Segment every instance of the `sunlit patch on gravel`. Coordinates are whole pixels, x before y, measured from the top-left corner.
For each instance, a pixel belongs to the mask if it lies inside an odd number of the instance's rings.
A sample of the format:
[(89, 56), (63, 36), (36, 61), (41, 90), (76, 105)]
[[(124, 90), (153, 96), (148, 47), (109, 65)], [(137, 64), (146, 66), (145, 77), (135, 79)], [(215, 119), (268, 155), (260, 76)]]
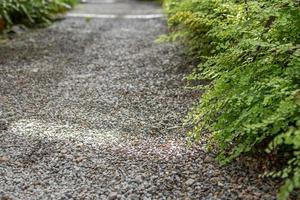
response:
[(79, 125), (69, 124), (60, 124), (52, 122), (46, 122), (41, 120), (33, 119), (25, 119), (17, 121), (11, 124), (9, 128), (10, 129), (8, 134), (12, 134), (28, 138), (33, 138), (40, 139), (45, 138), (49, 140), (58, 140), (73, 139), (83, 141), (86, 143), (95, 143), (101, 145), (106, 145), (117, 142), (121, 139), (118, 134), (115, 130), (110, 129), (106, 130), (89, 129), (85, 127), (80, 127)]
[(140, 137), (132, 136), (120, 133), (116, 130), (109, 129), (105, 130), (90, 129), (74, 124), (61, 124), (52, 122), (48, 122), (36, 119), (23, 119), (10, 124), (7, 134), (14, 136), (20, 140), (29, 139), (33, 141), (42, 140), (57, 142), (58, 141), (68, 141), (75, 144), (76, 143), (81, 142), (85, 145), (91, 145), (95, 147), (99, 150), (101, 149), (110, 147), (110, 151), (119, 156), (128, 156), (128, 158), (139, 159), (162, 160), (170, 160), (182, 157), (188, 149), (183, 139), (177, 138), (158, 138), (150, 136)]
[(185, 142), (176, 138), (164, 140), (160, 140), (153, 138), (148, 138), (144, 140), (141, 140), (143, 139), (132, 141), (127, 141), (123, 143), (120, 143), (114, 148), (116, 152), (119, 152), (130, 157), (144, 159), (166, 160), (170, 160), (178, 158), (183, 156), (187, 149)]

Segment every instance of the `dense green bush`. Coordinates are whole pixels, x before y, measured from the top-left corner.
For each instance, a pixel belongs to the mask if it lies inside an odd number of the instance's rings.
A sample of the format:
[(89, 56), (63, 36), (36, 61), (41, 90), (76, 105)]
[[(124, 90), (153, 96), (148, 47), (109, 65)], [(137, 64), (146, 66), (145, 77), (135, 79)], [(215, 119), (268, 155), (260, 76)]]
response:
[(8, 25), (11, 25), (17, 23), (22, 23), (28, 25), (32, 25), (40, 23), (49, 23), (53, 18), (54, 14), (65, 11), (75, 4), (77, 0), (0, 0), (0, 17), (5, 20)]
[(190, 53), (202, 62), (187, 79), (193, 83), (203, 80), (210, 80), (211, 84), (203, 87), (195, 86), (206, 91), (198, 104), (190, 114), (188, 119), (196, 128), (189, 134), (191, 138), (200, 139), (201, 132), (209, 130), (212, 134), (211, 143), (217, 143), (219, 153), (218, 159), (224, 165), (242, 154), (258, 152), (263, 148), (269, 153), (275, 154), (284, 164), (277, 172), (269, 173), (269, 175), (285, 178), (285, 184), (280, 188), (279, 199), (286, 199), (293, 190), (300, 187), (300, 2), (295, 0), (169, 0), (165, 4), (166, 10), (169, 17), (168, 23), (173, 32), (168, 38), (179, 40), (186, 44)]

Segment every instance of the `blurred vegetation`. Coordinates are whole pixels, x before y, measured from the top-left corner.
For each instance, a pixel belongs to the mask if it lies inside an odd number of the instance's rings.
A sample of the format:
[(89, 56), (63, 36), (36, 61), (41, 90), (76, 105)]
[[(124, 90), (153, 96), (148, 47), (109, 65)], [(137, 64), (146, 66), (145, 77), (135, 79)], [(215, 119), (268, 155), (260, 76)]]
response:
[(49, 24), (54, 18), (55, 14), (66, 11), (76, 4), (78, 0), (0, 0), (0, 32), (4, 27), (8, 27), (14, 24), (23, 24), (28, 26), (32, 26), (38, 24)]
[(183, 0), (166, 0), (165, 7), (168, 17), (168, 24), (172, 32), (169, 36), (165, 36), (163, 40), (180, 41), (186, 44), (189, 53), (201, 62), (187, 78), (190, 83), (199, 83), (210, 80), (210, 85), (193, 85), (194, 89), (204, 89), (205, 93), (198, 104), (189, 115), (187, 123), (191, 123), (195, 129), (189, 133), (191, 140), (199, 140), (204, 131), (211, 132), (210, 146), (215, 146), (219, 152), (218, 160), (223, 164), (229, 163), (243, 154), (261, 153), (270, 155), (279, 164), (275, 171), (266, 173), (266, 175), (283, 178), (285, 181), (279, 192), (278, 199), (287, 199), (291, 192), (300, 186), (300, 1), (295, 0)]

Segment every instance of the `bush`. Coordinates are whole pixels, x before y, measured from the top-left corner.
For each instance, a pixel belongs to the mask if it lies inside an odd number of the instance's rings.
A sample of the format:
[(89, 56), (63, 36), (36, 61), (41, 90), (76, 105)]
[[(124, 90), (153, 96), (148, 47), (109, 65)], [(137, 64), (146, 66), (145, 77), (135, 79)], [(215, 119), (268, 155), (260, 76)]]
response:
[(54, 14), (65, 11), (75, 4), (77, 0), (2, 0), (0, 3), (0, 18), (4, 19), (9, 26), (16, 23), (22, 23), (30, 26), (41, 23), (45, 24), (49, 23), (53, 18)]
[(169, 17), (168, 22), (173, 33), (168, 38), (179, 40), (187, 44), (190, 54), (201, 60), (201, 64), (186, 79), (192, 82), (210, 79), (211, 84), (197, 87), (206, 90), (199, 103), (189, 115), (188, 119), (195, 127), (189, 136), (195, 139), (200, 139), (201, 132), (208, 129), (212, 134), (210, 142), (217, 144), (219, 153), (218, 160), (223, 164), (230, 162), (242, 154), (258, 152), (264, 147), (267, 153), (276, 154), (278, 158), (283, 158), (284, 166), (276, 172), (268, 173), (268, 175), (285, 178), (285, 182), (279, 191), (279, 199), (286, 199), (293, 190), (300, 187), (300, 2), (296, 0), (192, 0), (168, 0), (165, 4), (166, 10)]

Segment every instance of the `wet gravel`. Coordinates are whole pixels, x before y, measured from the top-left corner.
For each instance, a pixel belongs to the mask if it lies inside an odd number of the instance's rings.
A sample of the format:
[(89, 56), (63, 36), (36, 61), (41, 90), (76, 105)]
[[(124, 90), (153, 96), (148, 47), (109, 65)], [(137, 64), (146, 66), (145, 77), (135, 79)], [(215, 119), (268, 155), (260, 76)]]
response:
[(182, 79), (187, 72), (189, 65), (181, 47), (173, 44), (157, 44), (153, 41), (161, 34), (167, 32), (164, 19), (92, 19), (68, 18), (44, 29), (34, 30), (15, 36), (13, 40), (0, 46), (0, 199), (126, 199), (270, 199), (275, 199), (276, 193), (274, 183), (269, 180), (259, 178), (257, 172), (236, 164), (221, 168), (213, 159), (213, 155), (205, 151), (203, 145), (187, 148), (181, 121), (190, 107), (200, 94), (185, 90)]

